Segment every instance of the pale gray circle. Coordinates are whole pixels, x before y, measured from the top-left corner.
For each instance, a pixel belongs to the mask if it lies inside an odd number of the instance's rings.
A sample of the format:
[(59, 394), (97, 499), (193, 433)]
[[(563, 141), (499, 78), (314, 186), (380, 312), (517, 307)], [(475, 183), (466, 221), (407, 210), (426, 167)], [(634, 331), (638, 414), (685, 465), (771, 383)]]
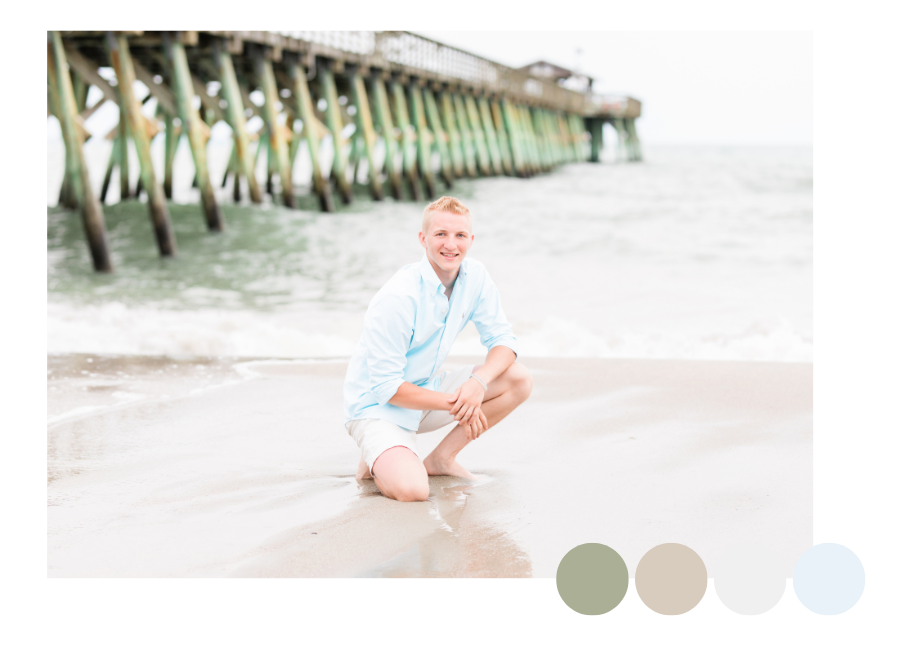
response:
[(736, 613), (744, 615), (759, 615), (769, 610), (779, 602), (784, 593), (786, 585), (786, 577), (779, 560), (770, 550), (755, 546), (739, 546), (729, 550), (729, 554), (720, 561), (713, 582), (716, 593), (723, 604)]

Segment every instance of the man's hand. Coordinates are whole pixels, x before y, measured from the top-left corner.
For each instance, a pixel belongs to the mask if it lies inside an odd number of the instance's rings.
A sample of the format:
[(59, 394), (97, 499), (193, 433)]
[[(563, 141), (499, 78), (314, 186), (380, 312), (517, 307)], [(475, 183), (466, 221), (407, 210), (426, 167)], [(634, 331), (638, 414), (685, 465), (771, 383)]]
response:
[(481, 384), (475, 378), (469, 378), (466, 382), (465, 381), (448, 401), (452, 406), (449, 411), (450, 415), (460, 422), (468, 422), (471, 420), (475, 410), (480, 408), (484, 397), (485, 391)]
[(467, 439), (470, 441), (477, 438), (489, 427), (486, 417), (479, 406), (474, 411), (472, 417), (467, 421), (459, 421), (465, 428)]

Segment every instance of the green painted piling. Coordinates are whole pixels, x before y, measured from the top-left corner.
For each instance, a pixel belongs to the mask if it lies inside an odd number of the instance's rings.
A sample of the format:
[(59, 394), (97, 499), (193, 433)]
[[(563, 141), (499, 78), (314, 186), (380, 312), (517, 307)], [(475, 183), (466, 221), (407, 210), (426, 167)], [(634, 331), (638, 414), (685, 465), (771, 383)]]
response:
[(120, 143), (119, 139), (115, 137), (108, 162), (101, 190), (100, 199), (101, 204), (105, 202), (112, 175), (113, 170), (116, 164)]
[(472, 132), (475, 145), (478, 164), (482, 174), (486, 176), (492, 176), (495, 172), (493, 168), (491, 157), (488, 149), (485, 135), (478, 112), (477, 106), (474, 97), (467, 93), (464, 97), (464, 101), (466, 112), (466, 116)]
[(627, 119), (625, 122), (626, 130), (628, 134), (631, 145), (632, 153), (632, 160), (637, 161), (642, 161), (642, 152), (640, 142), (637, 134), (635, 120), (633, 119)]
[(510, 112), (514, 119), (524, 161), (525, 161), (527, 172), (529, 176), (536, 174), (540, 171), (538, 161), (534, 151), (533, 145), (524, 114), (523, 108), (521, 105), (509, 103)]
[(561, 162), (572, 162), (574, 159), (574, 151), (569, 131), (563, 115), (559, 112), (551, 112), (550, 116), (552, 121), (553, 126), (559, 145)]
[(536, 111), (526, 105), (522, 107), (521, 115), (526, 126), (526, 131), (532, 144), (533, 153), (537, 162), (537, 166), (540, 171), (545, 172), (549, 170), (551, 166), (549, 162), (542, 135), (539, 131), (537, 127)]
[(150, 140), (145, 129), (145, 122), (140, 103), (134, 94), (135, 75), (126, 36), (119, 34), (115, 35), (109, 32), (106, 41), (109, 58), (115, 71), (118, 82), (116, 87), (131, 137), (135, 145), (140, 163), (140, 174), (144, 189), (148, 196), (148, 206), (159, 251), (162, 256), (174, 256), (177, 249), (165, 197), (154, 170), (150, 150)]
[(242, 200), (241, 175), (239, 168), (234, 170), (233, 176), (233, 180), (232, 195), (233, 201), (237, 203)]
[(351, 203), (353, 198), (351, 186), (347, 179), (346, 172), (348, 165), (341, 132), (343, 127), (337, 91), (332, 70), (324, 64), (318, 71), (322, 95), (326, 101), (326, 124), (331, 132), (334, 148), (334, 153), (332, 165), (332, 173), (343, 201), (347, 204)]
[(227, 121), (233, 130), (236, 153), (243, 175), (247, 179), (249, 195), (252, 202), (257, 204), (262, 202), (262, 195), (255, 173), (254, 163), (250, 147), (250, 139), (246, 129), (246, 125), (243, 102), (240, 89), (235, 72), (231, 56), (222, 45), (217, 43), (214, 48), (214, 55), (218, 75), (221, 86), (221, 93), (227, 104), (226, 111)]
[(568, 142), (568, 146), (571, 152), (571, 160), (578, 163), (581, 159), (580, 143), (581, 145), (581, 132), (573, 120), (573, 115), (569, 113), (565, 113), (562, 117), (561, 126), (564, 130)]
[[(206, 145), (209, 137), (209, 129), (193, 105), (195, 91), (192, 78), (183, 44), (176, 41), (167, 39), (168, 45), (167, 52), (179, 117), (181, 121), (182, 133), (186, 133), (194, 161), (197, 184), (200, 191), (201, 203), (208, 231), (220, 231), (224, 228), (221, 210), (216, 199), (208, 169)], [(167, 196), (171, 199), (171, 169), (167, 160), (168, 192)], [(168, 133), (165, 143), (169, 143)], [(171, 154), (174, 158), (174, 145)], [(168, 131), (170, 120), (166, 125)]]
[(559, 125), (556, 112), (545, 109), (542, 113), (544, 128), (547, 134), (553, 154), (553, 160), (555, 166), (565, 162), (566, 158), (561, 135), (559, 132)]
[(458, 124), (460, 133), (463, 152), (465, 156), (465, 165), (468, 176), (474, 178), (479, 176), (476, 149), (474, 135), (469, 124), (467, 112), (464, 101), (459, 94), (453, 92), (452, 96), (453, 112)]
[(297, 154), (299, 150), (301, 139), (301, 134), (296, 132), (293, 126), (296, 120), (295, 116), (288, 110), (286, 110), (287, 116), (286, 125), (289, 126), (292, 132), (292, 137), (288, 146), (289, 164), (293, 170), (296, 163)]
[(264, 120), (268, 126), (269, 144), (272, 159), (271, 164), (273, 169), (278, 173), (281, 184), (282, 201), (285, 206), (294, 207), (295, 203), (292, 175), (287, 146), (284, 134), (278, 122), (278, 114), (280, 101), (271, 60), (265, 57), (261, 51), (257, 50), (254, 57), (255, 70), (257, 82), (261, 87), (265, 99), (263, 107)]
[(364, 146), (357, 131), (355, 129), (349, 138), (350, 144), (350, 148), (348, 160), (348, 167), (351, 171), (350, 181), (352, 185), (358, 182), (358, 176), (359, 164), (361, 160)]
[(475, 100), (484, 133), (488, 151), (494, 173), (498, 175), (504, 174), (504, 169), (502, 156), (496, 131), (494, 125), (493, 118), (488, 101), (484, 96), (480, 96)]
[(230, 151), (229, 159), (224, 173), (222, 179), (220, 187), (225, 189), (229, 176), (234, 173), (237, 165), (236, 150), (235, 146), (232, 144)]
[(275, 194), (275, 185), (273, 181), (273, 178), (277, 170), (275, 156), (273, 153), (274, 150), (271, 141), (266, 149), (266, 191), (274, 200)]
[(303, 127), (311, 162), (313, 188), (319, 198), (322, 210), (332, 213), (335, 209), (330, 185), (327, 179), (322, 173), (319, 152), (320, 135), (317, 127), (318, 119), (316, 118), (307, 80), (307, 74), (305, 69), (294, 61), (288, 63), (288, 69), (292, 85), (292, 96), (294, 100), (296, 113), (303, 123)]
[(119, 106), (119, 138), (121, 144), (119, 154), (120, 158), (118, 163), (119, 167), (120, 201), (130, 198), (132, 195), (130, 184), (129, 157), (129, 133), (126, 119), (120, 103)]
[(383, 80), (379, 75), (371, 79), (370, 84), (375, 110), (375, 117), (383, 135), (385, 150), (384, 166), (394, 199), (401, 200), (403, 196), (401, 179), (402, 173), (402, 164), (398, 167), (396, 159), (397, 153), (397, 143), (386, 90)]
[(625, 129), (624, 120), (621, 118), (616, 118), (613, 123), (617, 133), (617, 161), (625, 161), (629, 159), (627, 140), (627, 133)]
[(79, 115), (86, 109), (89, 86), (82, 77), (72, 70), (69, 71), (71, 75), (76, 106), (76, 111)]
[(448, 92), (442, 91), (439, 97), (439, 101), (441, 109), (439, 112), (444, 132), (447, 134), (449, 141), (449, 146), (453, 167), (454, 177), (461, 177), (466, 174), (465, 163), (465, 157), (462, 145), (462, 141), (455, 117), (451, 98)]
[(603, 149), (603, 127), (604, 121), (599, 118), (590, 118), (589, 123), (591, 136), (590, 153), (590, 161), (596, 163), (600, 162), (601, 153)]
[(352, 100), (356, 110), (355, 119), (358, 133), (363, 142), (367, 160), (370, 189), (374, 200), (383, 200), (383, 191), (380, 176), (380, 170), (377, 164), (375, 152), (376, 146), (376, 137), (366, 89), (362, 77), (357, 70), (352, 70), (350, 74), (350, 81)]
[(562, 145), (564, 152), (566, 161), (574, 163), (577, 159), (577, 152), (575, 147), (574, 136), (571, 130), (567, 114), (564, 112), (557, 113), (558, 130), (561, 136), (562, 141)]
[[(65, 155), (65, 165), (63, 177), (57, 201), (58, 206), (74, 209), (77, 205), (70, 181), (71, 171), (77, 166), (73, 161), (74, 153), (70, 148), (66, 148)], [(60, 106), (59, 91), (59, 86), (58, 82), (51, 82), (51, 72), (48, 68), (48, 92), (51, 114), (56, 116), (61, 126), (63, 118)], [(50, 64), (48, 57), (48, 67)]]
[(427, 199), (434, 199), (436, 195), (435, 179), (432, 164), (432, 146), (434, 138), (427, 126), (421, 89), (416, 82), (411, 81), (408, 88), (409, 102), (412, 109), (413, 122), (416, 133), (417, 156), (419, 169), (425, 188)]
[(505, 130), (508, 135), (508, 142), (510, 150), (513, 173), (518, 176), (523, 177), (528, 175), (527, 166), (522, 148), (523, 146), (516, 121), (509, 102), (505, 97), (499, 103), (499, 105)]
[(526, 129), (520, 106), (511, 102), (504, 100), (504, 110), (509, 113), (510, 120), (516, 135), (514, 139), (518, 144), (522, 162), (522, 167), (526, 175), (530, 177), (537, 173), (538, 169), (536, 160), (533, 156), (532, 147)]
[(444, 131), (435, 99), (431, 88), (425, 87), (422, 91), (428, 123), (435, 140), (440, 158), (441, 175), (448, 188), (452, 187), (454, 179), (454, 162), (452, 158), (448, 134)]
[(573, 148), (575, 155), (575, 160), (581, 162), (586, 160), (585, 153), (585, 138), (586, 128), (584, 122), (580, 116), (571, 112), (568, 117), (569, 130), (572, 136), (573, 144)]
[(555, 164), (553, 153), (544, 124), (543, 115), (543, 110), (538, 108), (534, 108), (528, 110), (534, 128), (535, 138), (543, 163), (543, 167), (547, 170), (551, 169)]
[(266, 168), (268, 172), (268, 138), (267, 133), (268, 131), (264, 125), (256, 134), (257, 138), (257, 147), (253, 157), (253, 169), (255, 173), (259, 166), (260, 155), (264, 152), (266, 152), (267, 162)]
[(163, 185), (166, 198), (172, 200), (173, 176), (173, 165), (179, 138), (176, 132), (176, 127), (174, 123), (174, 116), (167, 112), (164, 113), (165, 129), (165, 146), (164, 181)]
[(48, 83), (57, 89), (58, 105), (60, 124), (67, 150), (71, 152), (72, 165), (70, 177), (70, 182), (79, 207), (95, 271), (108, 272), (112, 271), (112, 267), (102, 209), (93, 192), (82, 147), (81, 137), (76, 127), (77, 112), (74, 93), (65, 52), (60, 33), (55, 31), (50, 34), (48, 46)]
[(553, 155), (553, 159), (554, 165), (558, 165), (566, 161), (566, 158), (561, 135), (559, 132), (559, 125), (556, 113), (546, 109), (542, 112), (542, 116), (544, 123), (544, 127), (548, 137)]
[(515, 175), (515, 171), (512, 159), (511, 148), (509, 140), (509, 135), (504, 123), (499, 103), (496, 99), (492, 99), (488, 102), (491, 116), (493, 122), (500, 153), (502, 166), (505, 174), (512, 176)]
[(390, 89), (394, 102), (394, 112), (396, 116), (398, 125), (401, 130), (401, 147), (404, 173), (414, 200), (421, 201), (423, 197), (419, 183), (419, 178), (416, 167), (417, 150), (415, 140), (415, 132), (410, 122), (403, 86), (399, 81), (392, 79), (390, 83)]

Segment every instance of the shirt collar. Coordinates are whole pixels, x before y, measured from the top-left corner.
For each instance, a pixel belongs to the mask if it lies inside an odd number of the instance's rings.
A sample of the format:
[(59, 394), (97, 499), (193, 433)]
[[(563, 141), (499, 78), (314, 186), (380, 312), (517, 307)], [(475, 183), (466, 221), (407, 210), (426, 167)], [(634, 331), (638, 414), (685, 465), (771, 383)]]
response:
[[(444, 293), (445, 289), (430, 263), (426, 254), (424, 254), (420, 263), (420, 271), (422, 279), (426, 286), (433, 288), (434, 292)], [(463, 276), (467, 275), (467, 260), (463, 260), (460, 267), (460, 271), (457, 277), (456, 282), (458, 283)]]

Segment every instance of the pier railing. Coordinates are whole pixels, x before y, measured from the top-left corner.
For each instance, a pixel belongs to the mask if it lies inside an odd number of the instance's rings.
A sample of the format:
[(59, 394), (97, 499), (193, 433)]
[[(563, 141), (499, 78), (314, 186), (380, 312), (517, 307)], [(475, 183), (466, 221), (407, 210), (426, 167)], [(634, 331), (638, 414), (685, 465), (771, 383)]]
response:
[[(257, 160), (264, 152), (267, 172), (264, 191), (289, 206), (296, 206), (294, 170), (302, 141), (312, 170), (309, 182), (324, 211), (335, 210), (334, 193), (345, 203), (353, 201), (353, 185), (363, 164), (372, 197), (423, 200), (453, 186), (456, 178), (498, 175), (532, 176), (566, 162), (599, 160), (604, 123), (615, 127), (624, 159), (641, 159), (635, 123), (642, 105), (634, 98), (601, 96), (564, 87), (560, 78), (531, 74), (531, 68), (515, 69), (410, 32), (261, 32), (257, 31), (117, 32), (48, 32), (48, 113), (58, 117), (66, 146), (66, 167), (59, 203), (80, 209), (96, 270), (111, 271), (102, 210), (114, 169), (119, 168), (121, 200), (145, 193), (161, 256), (175, 255), (176, 247), (166, 203), (171, 197), (174, 153), (181, 135), (189, 141), (205, 221), (212, 232), (224, 229), (224, 219), (206, 162), (206, 145), (212, 125), (224, 121), (233, 133), (233, 149), (222, 186), (230, 182), (235, 200), (242, 199), (244, 183), (251, 202), (262, 202), (263, 189), (255, 174)], [(107, 101), (119, 106), (120, 124), (106, 136), (114, 142), (99, 198), (94, 195), (81, 146), (91, 136), (83, 122)], [(155, 137), (165, 138), (165, 164), (160, 178), (150, 158), (150, 143)], [(133, 145), (141, 165), (137, 189), (129, 188), (128, 151)], [(263, 126), (252, 134), (247, 128), (248, 117), (259, 116)], [(319, 150), (327, 142), (332, 151), (329, 171)], [(89, 87), (98, 88), (101, 98), (88, 108)], [(137, 80), (150, 92), (138, 98)]]

